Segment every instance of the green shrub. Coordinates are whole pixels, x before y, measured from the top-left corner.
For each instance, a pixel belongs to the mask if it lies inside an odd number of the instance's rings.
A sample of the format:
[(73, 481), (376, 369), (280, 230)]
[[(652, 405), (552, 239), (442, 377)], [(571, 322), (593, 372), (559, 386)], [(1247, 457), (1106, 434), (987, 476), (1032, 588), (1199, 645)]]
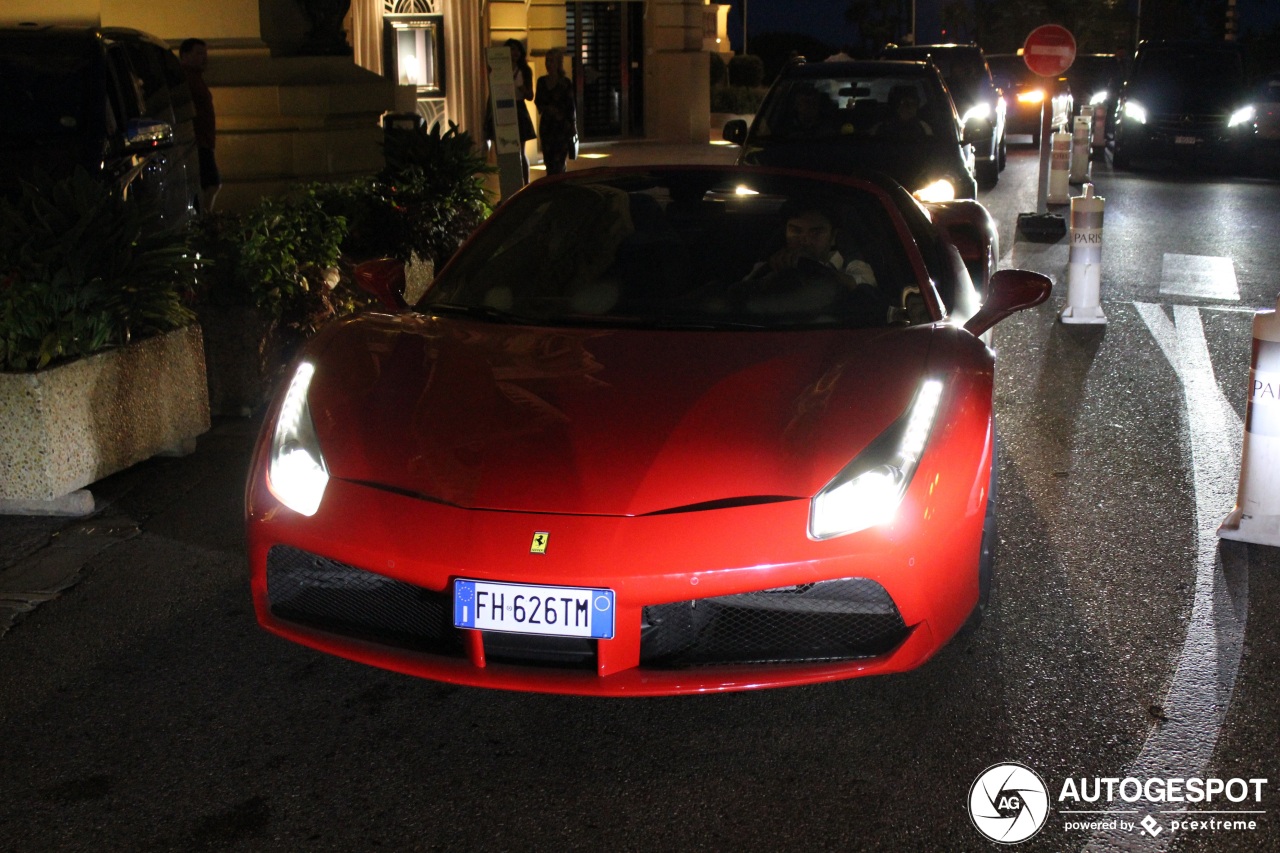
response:
[(437, 123), (431, 130), (393, 130), (386, 133), (386, 168), (377, 175), (341, 183), (297, 185), (281, 197), (267, 198), (249, 210), (204, 217), (200, 235), (201, 251), (213, 259), (213, 274), (206, 279), (200, 297), (213, 304), (254, 306), (279, 333), (307, 336), (327, 320), (369, 306), (373, 299), (355, 285), (348, 274), (350, 264), (374, 257), (394, 257), (407, 262), (412, 255), (432, 260), (438, 269), (490, 212), (482, 175), (491, 169), (476, 152), (471, 137), (453, 124), (443, 133)]
[(482, 176), (495, 170), (480, 156), (471, 136), (450, 122), (446, 131), (437, 123), (430, 129), (391, 129), (385, 133), (384, 150), (387, 167), (374, 178), (328, 188), (324, 202), (329, 209), (344, 212), (351, 224), (350, 234), (342, 249), (351, 258), (394, 257), (407, 262), (413, 254), (432, 261), (439, 269), (492, 210)]
[(718, 53), (714, 52), (710, 52), (710, 84), (713, 88), (721, 86), (726, 82), (728, 72), (726, 64), (722, 56)]
[(762, 59), (756, 55), (736, 55), (729, 61), (728, 70), (729, 82), (731, 86), (752, 88), (762, 86), (764, 78), (764, 67)]
[(41, 175), (24, 184), (15, 199), (0, 199), (0, 371), (28, 371), (183, 327), (195, 316), (187, 302), (199, 268), (186, 231), (164, 227), (158, 211), (136, 202), (126, 203), (81, 168), (60, 181)]
[(757, 112), (767, 90), (762, 87), (753, 88), (741, 87), (722, 87), (711, 91), (711, 113), (753, 114)]

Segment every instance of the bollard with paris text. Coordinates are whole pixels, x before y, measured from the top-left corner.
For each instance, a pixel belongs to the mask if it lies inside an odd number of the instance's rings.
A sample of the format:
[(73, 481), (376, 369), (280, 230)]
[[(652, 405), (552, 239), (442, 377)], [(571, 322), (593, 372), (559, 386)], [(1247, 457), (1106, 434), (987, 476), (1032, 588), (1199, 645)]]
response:
[(1079, 185), (1087, 182), (1090, 176), (1091, 130), (1091, 118), (1082, 115), (1074, 118), (1072, 130), (1072, 144), (1070, 162), (1069, 180), (1072, 185)]
[(1066, 204), (1070, 202), (1069, 189), (1069, 181), (1071, 146), (1071, 134), (1062, 132), (1051, 134), (1051, 153), (1047, 203), (1052, 204)]
[(1217, 532), (1223, 538), (1280, 547), (1280, 299), (1275, 310), (1257, 312), (1253, 325), (1253, 344), (1238, 496), (1236, 506), (1223, 521)]
[(1071, 199), (1067, 303), (1060, 316), (1061, 322), (1071, 324), (1105, 324), (1107, 320), (1100, 305), (1101, 265), (1103, 222), (1105, 199), (1094, 195), (1094, 187), (1091, 183), (1084, 186), (1082, 195)]
[(1107, 111), (1106, 103), (1102, 102), (1088, 107), (1092, 112), (1092, 145), (1099, 157), (1106, 146), (1106, 133)]

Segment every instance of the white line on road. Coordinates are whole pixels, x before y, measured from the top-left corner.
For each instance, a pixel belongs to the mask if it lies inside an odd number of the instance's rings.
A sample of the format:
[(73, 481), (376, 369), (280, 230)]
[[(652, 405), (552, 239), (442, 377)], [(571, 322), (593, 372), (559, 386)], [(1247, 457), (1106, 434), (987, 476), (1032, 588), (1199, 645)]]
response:
[[(1137, 310), (1184, 386), (1196, 498), (1197, 558), (1194, 599), (1189, 627), (1163, 707), (1167, 720), (1154, 727), (1125, 775), (1139, 779), (1202, 776), (1209, 764), (1228, 709), (1241, 658), (1247, 608), (1247, 549), (1228, 542), (1220, 545), (1215, 531), (1222, 517), (1235, 503), (1242, 437), (1242, 423), (1219, 389), (1197, 307), (1173, 305), (1174, 319), (1171, 323), (1160, 304), (1134, 303)], [(1149, 853), (1167, 850), (1175, 834), (1171, 831), (1154, 835), (1115, 831), (1095, 832), (1084, 850), (1099, 853), (1119, 850)], [(1163, 811), (1164, 804), (1142, 801), (1123, 805), (1149, 812)]]
[(1159, 294), (1164, 295), (1177, 295), (1198, 298), (1239, 301), (1240, 297), (1238, 283), (1232, 260), (1227, 257), (1189, 255), (1166, 253), (1163, 257)]

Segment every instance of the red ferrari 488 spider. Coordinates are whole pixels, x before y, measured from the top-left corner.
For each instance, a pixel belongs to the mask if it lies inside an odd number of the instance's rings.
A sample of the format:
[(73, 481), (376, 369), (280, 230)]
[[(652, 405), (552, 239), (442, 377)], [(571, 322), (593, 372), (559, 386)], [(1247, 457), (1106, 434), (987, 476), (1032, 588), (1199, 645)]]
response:
[(992, 569), (996, 440), (992, 407), (994, 356), (981, 337), (996, 321), (1047, 298), (1050, 280), (1031, 271), (994, 271), (995, 227), (976, 201), (922, 206), (888, 179), (822, 176), (750, 168), (656, 167), (581, 171), (532, 184), (500, 207), (411, 307), (374, 265), (363, 269), (389, 308), (331, 324), (308, 345), (267, 414), (247, 488), (247, 532), (256, 614), (266, 629), (316, 649), (400, 672), (468, 685), (577, 694), (652, 695), (784, 686), (911, 669), (926, 661), (984, 608)]

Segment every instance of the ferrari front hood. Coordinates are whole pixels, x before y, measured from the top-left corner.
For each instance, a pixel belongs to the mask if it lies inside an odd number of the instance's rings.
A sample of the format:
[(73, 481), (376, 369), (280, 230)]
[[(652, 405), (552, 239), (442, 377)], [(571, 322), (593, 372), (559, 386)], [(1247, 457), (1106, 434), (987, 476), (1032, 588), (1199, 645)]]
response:
[(568, 514), (635, 515), (772, 498), (809, 498), (906, 409), (922, 377), (931, 336), (929, 328), (758, 332), (550, 329), (406, 315), (362, 319), (333, 325), (311, 350), (316, 369), (308, 401), (330, 475), (469, 508)]

